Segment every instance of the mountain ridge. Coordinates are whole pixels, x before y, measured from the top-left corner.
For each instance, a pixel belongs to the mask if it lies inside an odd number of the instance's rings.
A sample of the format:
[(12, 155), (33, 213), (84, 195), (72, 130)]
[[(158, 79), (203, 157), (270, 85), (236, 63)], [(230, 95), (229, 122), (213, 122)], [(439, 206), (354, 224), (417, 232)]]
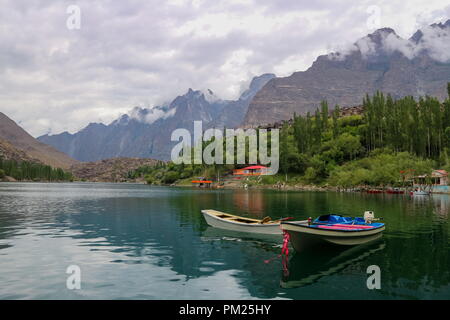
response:
[(434, 24), (415, 32), (411, 38), (407, 40), (398, 36), (392, 28), (381, 28), (355, 42), (348, 52), (336, 52), (318, 57), (306, 71), (296, 72), (289, 76), (272, 79), (256, 94), (249, 106), (243, 125), (245, 127), (251, 127), (289, 119), (296, 113), (301, 114), (314, 111), (322, 100), (327, 100), (331, 110), (335, 105), (344, 106), (357, 106), (366, 94), (374, 94), (377, 90), (390, 94), (395, 98), (411, 95), (417, 97), (428, 94), (443, 100), (446, 96), (446, 84), (450, 79), (450, 55), (445, 48), (447, 41), (450, 42), (450, 19), (443, 24)]
[(169, 159), (172, 146), (178, 142), (171, 142), (171, 134), (175, 129), (184, 128), (193, 133), (193, 121), (202, 121), (204, 129), (215, 127), (236, 127), (242, 122), (251, 99), (264, 84), (275, 76), (274, 74), (264, 74), (252, 79), (248, 89), (243, 92), (237, 100), (220, 100), (210, 89), (206, 93), (189, 88), (185, 94), (178, 96), (169, 104), (165, 106), (157, 106), (151, 109), (139, 107), (135, 107), (127, 114), (122, 115), (108, 125), (91, 123), (81, 130), (73, 134), (66, 132), (55, 135), (45, 135), (38, 137), (39, 141), (48, 144), (80, 161), (96, 161), (109, 158), (126, 157), (153, 158), (163, 160)]
[(23, 129), (15, 122), (3, 113), (0, 111), (0, 138), (8, 144), (4, 144), (5, 150), (10, 146), (16, 150), (11, 152), (16, 153), (16, 156), (24, 160), (36, 162), (35, 160), (56, 168), (68, 169), (72, 165), (78, 162), (62, 152), (57, 150), (54, 148), (35, 139)]
[(171, 134), (175, 129), (182, 128), (188, 129), (192, 134), (194, 121), (202, 121), (204, 130), (213, 127), (223, 128), (254, 127), (291, 119), (294, 113), (301, 114), (314, 111), (322, 100), (327, 100), (331, 110), (337, 105), (344, 107), (358, 106), (366, 94), (372, 95), (377, 91), (381, 91), (395, 98), (399, 98), (410, 95), (416, 97), (430, 95), (443, 100), (446, 96), (446, 84), (450, 79), (450, 48), (446, 49), (450, 41), (450, 19), (444, 23), (433, 24), (416, 31), (409, 39), (403, 39), (390, 27), (381, 28), (359, 39), (348, 49), (319, 56), (306, 71), (296, 72), (287, 77), (277, 77), (272, 74), (264, 74), (253, 79), (248, 89), (242, 93), (237, 100), (221, 100), (209, 89), (205, 92), (189, 88), (185, 94), (178, 96), (166, 105), (149, 108), (136, 107), (107, 125), (91, 123), (75, 134), (65, 133), (41, 136), (37, 139), (81, 161), (91, 161), (119, 157), (129, 157), (152, 158), (163, 160), (169, 159), (172, 146), (177, 142), (171, 142)]

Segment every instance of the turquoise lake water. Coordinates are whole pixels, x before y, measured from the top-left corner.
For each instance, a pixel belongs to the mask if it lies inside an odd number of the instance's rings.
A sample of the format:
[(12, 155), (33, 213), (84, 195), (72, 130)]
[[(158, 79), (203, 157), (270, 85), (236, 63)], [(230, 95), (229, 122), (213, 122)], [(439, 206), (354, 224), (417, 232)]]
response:
[[(412, 198), (408, 196), (348, 193), (291, 192), (248, 190), (206, 190), (186, 188), (152, 187), (146, 185), (77, 183), (59, 184), (24, 183), (0, 183), (0, 299), (450, 299), (450, 240), (449, 225), (450, 197), (446, 194)], [(349, 248), (319, 247), (299, 253), (290, 252), (287, 270), (283, 268), (281, 259), (277, 257), (281, 250), (281, 238), (260, 238), (209, 228), (199, 210), (207, 208), (253, 217), (262, 218), (268, 215), (274, 218), (292, 216), (299, 219), (330, 213), (361, 216), (365, 210), (374, 210), (377, 217), (383, 217), (387, 227), (382, 239), (367, 245)], [(66, 288), (67, 267), (77, 265), (81, 271), (81, 290), (70, 290)], [(368, 276), (367, 269), (369, 265), (378, 265), (381, 271), (381, 289), (369, 290), (366, 284)]]

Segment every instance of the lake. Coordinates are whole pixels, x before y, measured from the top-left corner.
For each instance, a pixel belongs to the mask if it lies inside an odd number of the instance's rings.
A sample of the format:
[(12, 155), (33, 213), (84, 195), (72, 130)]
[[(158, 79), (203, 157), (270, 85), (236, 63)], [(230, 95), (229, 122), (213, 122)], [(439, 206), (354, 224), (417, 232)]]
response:
[[(434, 195), (430, 197), (414, 197), (398, 195), (319, 192), (291, 192), (264, 190), (209, 190), (189, 188), (157, 187), (133, 184), (72, 183), (62, 184), (40, 183), (0, 183), (0, 299), (446, 299), (450, 298), (450, 244), (449, 221), (450, 199), (448, 195)], [(282, 238), (267, 239), (231, 233), (208, 227), (199, 210), (206, 208), (257, 218), (268, 216), (275, 218), (291, 216), (300, 219), (331, 213), (362, 216), (365, 210), (374, 210), (376, 216), (385, 218), (386, 230), (382, 239), (366, 245), (348, 248), (318, 247), (297, 254), (291, 249), (286, 267), (280, 257)], [(81, 290), (69, 290), (66, 285), (68, 266), (77, 265), (81, 272)], [(368, 290), (366, 282), (369, 276), (366, 269), (372, 265), (379, 266), (381, 273), (381, 289)]]

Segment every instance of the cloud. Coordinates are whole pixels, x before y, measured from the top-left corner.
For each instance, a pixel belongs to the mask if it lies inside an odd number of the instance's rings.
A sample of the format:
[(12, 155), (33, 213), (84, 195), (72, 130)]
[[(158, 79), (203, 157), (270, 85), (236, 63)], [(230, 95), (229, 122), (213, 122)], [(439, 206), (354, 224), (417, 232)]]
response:
[(329, 59), (342, 61), (345, 57), (354, 52), (358, 51), (365, 57), (377, 54), (378, 49), (386, 53), (391, 54), (395, 52), (399, 52), (409, 59), (415, 58), (421, 54), (425, 53), (435, 60), (444, 63), (450, 62), (450, 19), (445, 24), (441, 23), (422, 27), (414, 36), (409, 39), (403, 39), (393, 32), (388, 30), (378, 30), (375, 34), (361, 38), (353, 44), (341, 47), (335, 52), (328, 54)]
[(133, 108), (128, 114), (129, 117), (143, 123), (151, 124), (160, 119), (165, 119), (171, 117), (175, 114), (176, 110), (174, 107), (169, 109), (162, 107), (157, 106), (149, 109), (146, 109), (138, 107)]
[(418, 52), (418, 46), (412, 41), (404, 39), (399, 37), (394, 34), (390, 34), (386, 36), (383, 41), (383, 45), (386, 50), (386, 51), (391, 53), (397, 51), (401, 52), (404, 55), (409, 59), (412, 59), (417, 56)]
[(421, 40), (417, 46), (419, 50), (427, 50), (429, 55), (434, 59), (441, 62), (449, 62), (450, 58), (450, 23), (447, 23), (447, 29), (442, 29), (439, 27), (427, 27), (422, 30), (423, 35)]
[[(442, 8), (442, 1), (430, 0), (425, 3), (419, 0), (411, 1), (407, 6), (384, 0), (349, 1), (344, 3), (336, 0), (323, 1), (289, 0), (282, 1), (260, 0), (141, 0), (119, 1), (62, 0), (58, 1), (40, 0), (3, 0), (0, 16), (0, 110), (18, 122), (35, 137), (44, 133), (75, 132), (91, 122), (109, 123), (135, 106), (150, 107), (170, 101), (190, 88), (199, 89), (209, 88), (221, 99), (235, 99), (252, 77), (264, 73), (275, 73), (280, 76), (307, 69), (318, 55), (330, 52), (332, 47), (353, 41), (373, 31), (367, 28), (367, 6), (378, 5), (381, 9), (382, 26), (390, 26), (401, 34), (412, 33), (417, 23), (432, 23), (449, 13), (448, 8)], [(69, 30), (66, 26), (67, 15), (66, 10), (69, 5), (78, 5), (81, 10), (81, 29)], [(428, 44), (436, 57), (445, 58), (445, 51), (433, 46), (436, 39), (427, 36)], [(162, 115), (157, 110), (149, 121)]]

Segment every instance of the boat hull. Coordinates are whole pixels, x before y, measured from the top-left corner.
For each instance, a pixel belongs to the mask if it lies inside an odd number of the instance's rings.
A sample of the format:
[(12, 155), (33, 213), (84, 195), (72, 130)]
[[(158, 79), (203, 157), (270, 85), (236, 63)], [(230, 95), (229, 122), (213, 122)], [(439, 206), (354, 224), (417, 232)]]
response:
[(403, 194), (406, 192), (399, 190), (389, 190), (387, 191), (386, 192), (386, 193), (391, 194)]
[(411, 195), (416, 196), (429, 196), (430, 194), (429, 192), (423, 191), (420, 191), (416, 192), (412, 192)]
[(280, 227), (280, 223), (262, 224), (249, 224), (232, 221), (228, 221), (218, 217), (208, 212), (211, 210), (202, 210), (202, 213), (207, 223), (211, 226), (217, 228), (234, 231), (240, 232), (262, 234), (281, 235), (282, 231)]
[(291, 243), (296, 251), (301, 251), (305, 248), (315, 244), (326, 243), (338, 245), (351, 246), (358, 245), (370, 242), (380, 238), (385, 228), (384, 226), (377, 228), (366, 230), (345, 231), (335, 230), (328, 230), (313, 228), (309, 228), (307, 224), (301, 223), (283, 223), (281, 228), (289, 233)]

